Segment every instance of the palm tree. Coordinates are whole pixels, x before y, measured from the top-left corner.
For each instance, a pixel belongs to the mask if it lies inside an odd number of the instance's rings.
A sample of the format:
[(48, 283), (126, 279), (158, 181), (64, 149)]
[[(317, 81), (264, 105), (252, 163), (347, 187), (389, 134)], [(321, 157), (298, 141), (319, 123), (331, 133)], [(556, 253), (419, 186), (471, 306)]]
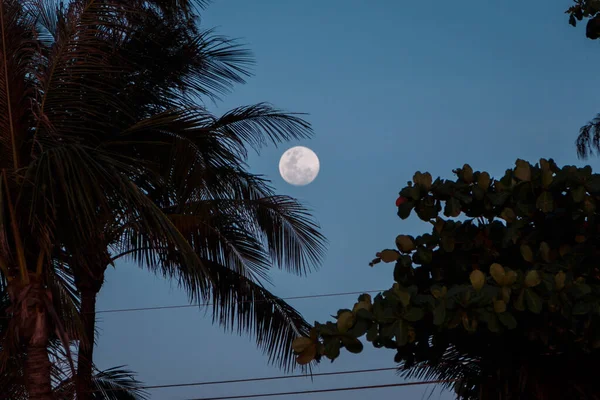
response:
[[(71, 264), (75, 266), (76, 283), (82, 298), (82, 312), (87, 340), (82, 342), (78, 357), (79, 393), (89, 393), (93, 352), (92, 338), (94, 333), (96, 296), (101, 288), (107, 266), (122, 257), (127, 257), (156, 272), (178, 280), (188, 292), (192, 301), (212, 299), (215, 320), (233, 329), (235, 320), (240, 331), (254, 330), (259, 346), (283, 367), (293, 367), (291, 341), (300, 333), (305, 333), (310, 327), (295, 310), (265, 289), (262, 284), (270, 267), (279, 266), (296, 273), (306, 272), (322, 260), (324, 240), (306, 209), (294, 199), (276, 195), (265, 180), (246, 172), (245, 160), (248, 145), (260, 148), (268, 139), (274, 142), (308, 136), (311, 127), (296, 116), (284, 113), (265, 104), (237, 108), (218, 118), (194, 103), (203, 96), (214, 97), (232, 82), (241, 82), (248, 55), (227, 39), (213, 36), (211, 31), (197, 32), (194, 25), (151, 13), (136, 22), (138, 32), (123, 47), (123, 54), (145, 63), (146, 76), (123, 77), (124, 84), (114, 87), (127, 87), (126, 83), (138, 79), (126, 93), (140, 110), (141, 123), (128, 129), (124, 143), (118, 145), (122, 154), (149, 154), (153, 165), (152, 175), (159, 177), (159, 183), (145, 175), (135, 177), (134, 181), (191, 247), (203, 266), (199, 279), (209, 285), (198, 284), (198, 276), (169, 245), (155, 246), (154, 239), (136, 217), (132, 221), (126, 217), (116, 220), (97, 216), (97, 236), (85, 243), (78, 241), (67, 247), (72, 255)], [(161, 48), (169, 48), (171, 57), (185, 63), (177, 63), (159, 55)], [(169, 143), (170, 151), (163, 151), (165, 141)], [(170, 133), (175, 140), (169, 141), (165, 134)], [(156, 115), (147, 110), (160, 110)], [(159, 49), (149, 54), (149, 49)]]
[[(91, 398), (98, 400), (147, 400), (147, 394), (141, 387), (142, 383), (135, 378), (135, 374), (121, 366), (107, 369), (101, 372), (93, 365), (93, 373), (90, 390)], [(51, 381), (56, 397), (65, 400), (75, 400), (75, 381), (69, 359), (65, 349), (56, 336), (51, 335), (49, 341), (49, 357), (53, 362), (51, 368)], [(9, 364), (0, 374), (0, 400), (25, 400), (29, 398), (24, 371), (24, 359), (23, 354), (17, 354), (17, 356), (10, 359)], [(10, 328), (10, 300), (5, 285), (0, 285), (0, 338), (7, 334)], [(73, 280), (68, 268), (64, 273), (54, 279), (55, 282), (62, 282), (61, 288), (73, 288)], [(58, 296), (66, 296), (59, 291), (52, 294)], [(4, 349), (0, 345), (0, 352)], [(52, 288), (57, 289), (58, 285)]]
[[(65, 3), (40, 0), (0, 0), (3, 64), (0, 70), (0, 149), (2, 153), (0, 267), (11, 301), (9, 326), (3, 335), (1, 372), (8, 370), (10, 361), (23, 354), (26, 388), (30, 399), (51, 399), (52, 393), (51, 365), (47, 350), (55, 335), (67, 349), (71, 338), (80, 339), (78, 386), (79, 399), (89, 398), (92, 368), (95, 298), (102, 284), (105, 267), (118, 258), (128, 256), (157, 272), (178, 280), (194, 301), (213, 299), (215, 320), (240, 331), (254, 330), (258, 344), (280, 365), (289, 365), (291, 339), (309, 327), (298, 313), (263, 287), (269, 267), (278, 266), (300, 274), (322, 261), (324, 240), (305, 208), (289, 197), (275, 195), (265, 180), (246, 172), (247, 145), (259, 148), (268, 140), (273, 142), (308, 137), (312, 131), (304, 120), (262, 104), (235, 109), (217, 119), (197, 103), (208, 96), (211, 100), (247, 75), (248, 53), (210, 31), (198, 32), (191, 9), (183, 1), (173, 3), (175, 8), (161, 8), (162, 1), (76, 0)], [(73, 288), (56, 278), (70, 268), (83, 304), (79, 306)], [(80, 306), (84, 336), (77, 331), (78, 318), (71, 318)]]

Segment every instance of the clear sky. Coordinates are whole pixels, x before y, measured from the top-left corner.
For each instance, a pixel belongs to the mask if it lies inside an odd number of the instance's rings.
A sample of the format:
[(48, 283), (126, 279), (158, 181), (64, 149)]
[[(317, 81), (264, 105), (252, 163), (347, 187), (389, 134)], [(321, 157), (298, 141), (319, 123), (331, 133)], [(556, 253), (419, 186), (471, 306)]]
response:
[[(467, 163), (498, 176), (519, 157), (535, 162), (541, 157), (553, 158), (560, 164), (584, 164), (577, 159), (574, 144), (578, 128), (600, 110), (599, 44), (585, 38), (584, 28), (571, 28), (564, 13), (570, 0), (493, 1), (305, 0), (217, 0), (205, 11), (202, 22), (205, 28), (217, 26), (219, 33), (242, 39), (256, 55), (255, 76), (224, 99), (214, 111), (223, 114), (228, 108), (265, 101), (287, 110), (308, 113), (317, 135), (313, 140), (269, 148), (249, 160), (253, 171), (269, 175), (279, 192), (296, 196), (311, 205), (330, 242), (327, 259), (321, 270), (304, 279), (276, 273), (273, 291), (282, 297), (388, 288), (392, 282), (392, 266), (383, 264), (367, 267), (377, 250), (393, 246), (395, 236), (401, 233), (417, 234), (431, 228), (418, 220), (400, 221), (394, 205), (398, 192), (418, 169), (451, 178), (451, 170)], [(278, 375), (249, 339), (225, 333), (195, 308), (100, 315), (97, 361), (102, 368), (125, 364), (139, 373), (140, 379), (151, 385)], [(99, 309), (185, 304), (187, 299), (176, 287), (132, 265), (120, 264), (109, 272), (98, 303)], [(246, 384), (152, 390), (152, 399), (180, 399), (400, 382), (393, 372), (367, 374)], [(311, 147), (321, 159), (321, 171), (314, 183), (303, 187), (291, 187), (278, 176), (278, 161), (283, 151), (294, 144)], [(362, 355), (343, 354), (335, 363), (323, 362), (319, 372), (394, 366), (394, 351), (367, 347)], [(356, 296), (303, 300), (291, 302), (311, 321), (325, 320), (339, 308), (352, 306)], [(367, 391), (310, 395), (314, 400), (353, 400), (373, 396), (417, 399), (428, 395), (425, 386)], [(432, 398), (452, 399), (451, 394), (437, 391)], [(600, 167), (598, 158), (589, 160), (594, 169)], [(279, 400), (303, 397), (272, 397)]]

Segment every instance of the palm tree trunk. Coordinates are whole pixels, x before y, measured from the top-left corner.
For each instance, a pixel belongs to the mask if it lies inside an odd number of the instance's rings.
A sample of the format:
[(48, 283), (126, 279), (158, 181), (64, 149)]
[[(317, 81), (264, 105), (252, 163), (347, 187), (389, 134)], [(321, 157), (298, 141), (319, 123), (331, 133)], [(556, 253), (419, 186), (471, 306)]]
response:
[(38, 343), (30, 344), (27, 349), (27, 354), (24, 367), (24, 373), (26, 381), (26, 387), (30, 400), (55, 400), (52, 394), (51, 375), (51, 364), (48, 355), (48, 351), (47, 347), (48, 341), (46, 336), (45, 344), (40, 341)]
[(95, 325), (95, 318), (96, 300), (97, 292), (88, 286), (81, 291), (81, 315), (85, 335), (85, 339), (80, 341), (80, 347), (78, 352), (77, 375), (76, 391), (78, 400), (88, 400), (92, 398), (92, 378)]
[(76, 281), (81, 297), (81, 316), (85, 337), (81, 339), (78, 354), (77, 376), (76, 383), (77, 400), (91, 400), (93, 397), (93, 388), (92, 384), (93, 370), (93, 360), (95, 329), (96, 311), (96, 301), (98, 293), (104, 281), (104, 272), (107, 266), (103, 266), (98, 275), (94, 276), (87, 274)]
[(24, 345), (26, 354), (24, 368), (25, 386), (28, 392), (28, 400), (53, 400), (51, 377), (51, 365), (48, 354), (49, 336), (50, 328), (47, 309), (52, 295), (44, 287), (43, 283), (37, 276), (30, 274), (28, 283), (17, 279), (9, 282), (8, 290), (11, 301), (10, 311), (15, 319), (20, 341)]

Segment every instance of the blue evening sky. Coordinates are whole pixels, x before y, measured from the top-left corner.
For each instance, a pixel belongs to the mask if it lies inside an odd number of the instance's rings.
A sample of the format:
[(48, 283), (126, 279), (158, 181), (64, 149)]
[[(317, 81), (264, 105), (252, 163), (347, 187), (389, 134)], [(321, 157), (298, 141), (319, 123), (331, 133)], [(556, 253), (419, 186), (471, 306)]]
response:
[[(311, 205), (330, 242), (325, 266), (305, 279), (276, 272), (273, 291), (281, 297), (388, 288), (392, 282), (392, 266), (383, 264), (367, 267), (377, 250), (392, 246), (397, 233), (416, 234), (430, 228), (416, 219), (399, 220), (394, 204), (397, 194), (416, 170), (429, 171), (435, 176), (452, 177), (451, 170), (467, 163), (498, 176), (519, 157), (535, 162), (541, 157), (552, 157), (560, 164), (582, 164), (576, 157), (574, 142), (579, 127), (600, 110), (599, 44), (585, 38), (583, 28), (571, 28), (564, 13), (570, 0), (495, 1), (305, 0), (216, 0), (203, 15), (203, 27), (217, 26), (219, 33), (242, 39), (256, 55), (257, 64), (247, 85), (237, 87), (214, 111), (221, 114), (232, 107), (266, 101), (287, 110), (308, 113), (317, 135), (313, 140), (267, 148), (249, 161), (253, 172), (267, 174), (279, 192), (295, 196)], [(280, 375), (248, 338), (225, 333), (195, 308), (100, 315), (97, 360), (101, 368), (127, 364), (149, 385)], [(132, 265), (120, 264), (109, 272), (97, 307), (101, 309), (186, 304), (186, 296), (174, 286)], [(394, 372), (368, 374), (242, 384), (152, 390), (152, 399), (182, 399), (400, 382)], [(311, 147), (321, 159), (321, 172), (315, 182), (302, 188), (288, 185), (278, 175), (278, 159), (285, 149), (297, 143)], [(394, 351), (367, 347), (361, 355), (344, 354), (334, 363), (323, 362), (319, 372), (394, 366)], [(325, 320), (339, 308), (353, 305), (356, 296), (301, 300), (292, 302), (310, 321)], [(363, 399), (367, 396), (419, 398), (430, 394), (424, 386), (312, 395), (313, 400)], [(452, 399), (451, 393), (434, 392), (434, 398)], [(272, 397), (276, 400), (302, 397)], [(591, 159), (594, 168), (599, 160)]]

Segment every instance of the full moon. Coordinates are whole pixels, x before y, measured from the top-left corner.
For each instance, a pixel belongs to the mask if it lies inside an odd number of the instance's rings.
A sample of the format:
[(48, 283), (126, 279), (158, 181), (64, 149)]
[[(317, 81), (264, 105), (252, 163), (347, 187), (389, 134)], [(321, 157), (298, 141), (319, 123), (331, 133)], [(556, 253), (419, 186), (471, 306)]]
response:
[(283, 179), (290, 184), (298, 186), (303, 186), (312, 182), (318, 175), (320, 168), (320, 163), (316, 154), (309, 148), (301, 146), (289, 148), (282, 156), (279, 163), (279, 170)]

